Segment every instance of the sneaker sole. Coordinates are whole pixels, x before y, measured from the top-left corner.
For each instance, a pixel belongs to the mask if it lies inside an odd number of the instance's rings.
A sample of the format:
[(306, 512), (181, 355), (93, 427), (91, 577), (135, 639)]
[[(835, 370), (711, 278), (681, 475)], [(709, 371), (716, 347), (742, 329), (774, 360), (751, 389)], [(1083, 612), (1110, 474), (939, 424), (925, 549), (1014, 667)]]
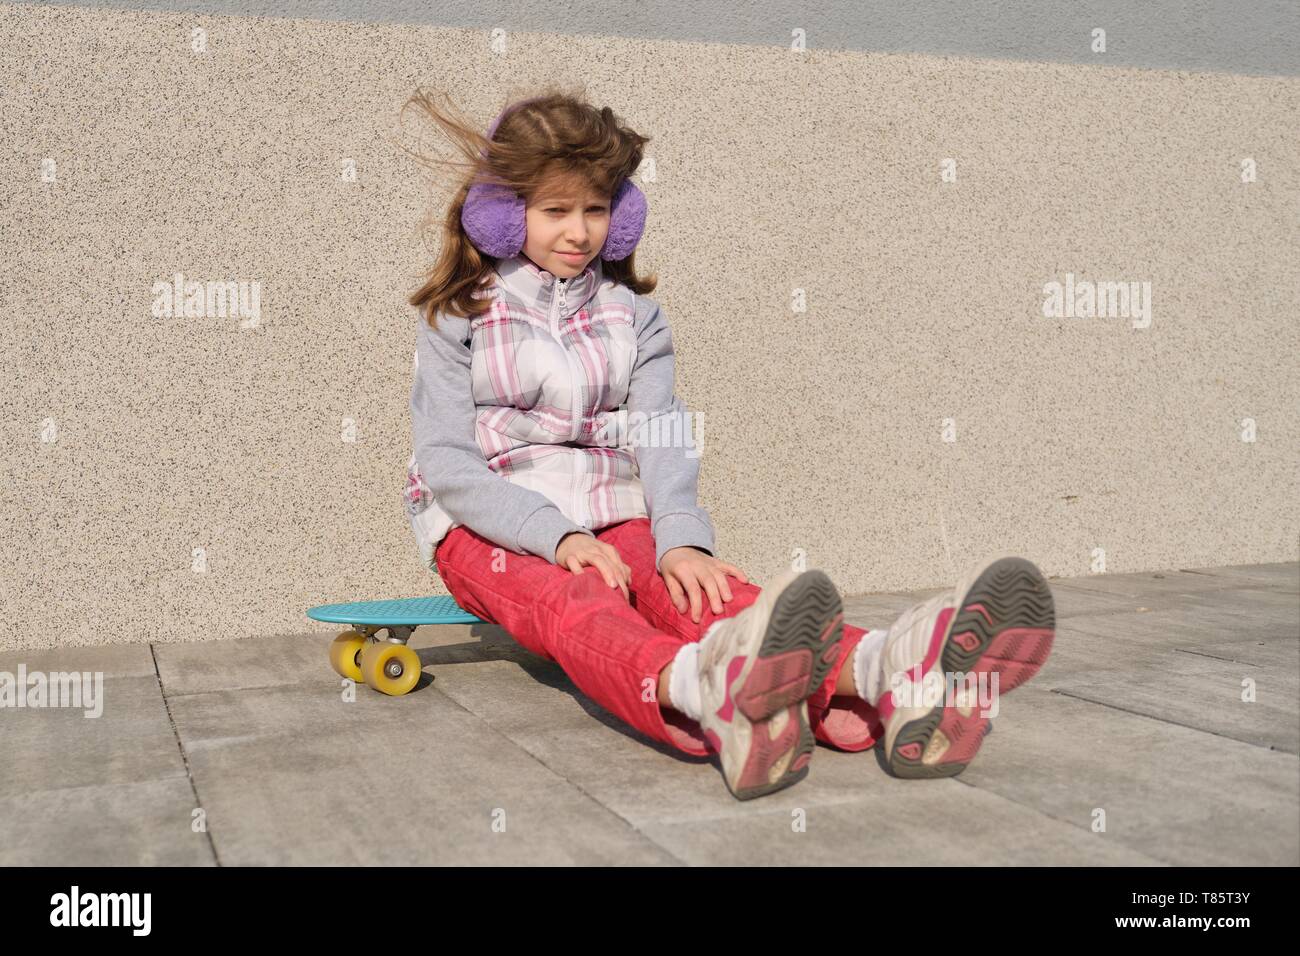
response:
[[(737, 676), (741, 683), (732, 689), (731, 699), (736, 709), (752, 724), (751, 744), (737, 786), (728, 788), (738, 800), (752, 799), (789, 787), (807, 777), (815, 743), (807, 711), (807, 698), (822, 685), (835, 663), (843, 633), (843, 609), (839, 593), (825, 573), (816, 569), (801, 573), (782, 592), (774, 604), (755, 659), (748, 671)], [(710, 742), (720, 751), (716, 737)]]
[(740, 779), (734, 788), (723, 778), (733, 796), (742, 801), (764, 796), (789, 787), (803, 780), (809, 774), (811, 757), (815, 747), (815, 737), (811, 729), (806, 700), (802, 700), (763, 720), (752, 724), (750, 747)]
[[(946, 635), (939, 664), (943, 673), (999, 674), (999, 697), (1024, 683), (1036, 674), (1050, 654), (1055, 632), (1054, 602), (1049, 585), (1036, 566), (1023, 558), (1009, 557), (997, 560), (982, 573), (959, 604)], [(914, 719), (900, 729), (888, 759), (891, 771), (900, 778), (925, 779), (957, 776), (969, 765), (991, 727), (991, 718), (980, 714), (978, 703), (964, 714), (956, 707), (939, 703), (926, 716)]]

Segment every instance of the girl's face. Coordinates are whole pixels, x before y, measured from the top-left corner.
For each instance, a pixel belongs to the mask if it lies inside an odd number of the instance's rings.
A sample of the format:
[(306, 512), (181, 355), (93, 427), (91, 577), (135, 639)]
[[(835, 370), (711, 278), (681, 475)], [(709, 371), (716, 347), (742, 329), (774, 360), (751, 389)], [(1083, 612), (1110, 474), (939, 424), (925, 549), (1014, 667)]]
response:
[[(610, 223), (611, 197), (599, 195), (582, 186), (581, 194), (571, 186), (567, 190), (550, 187), (542, 190), (526, 206), (526, 238), (523, 252), (539, 267), (561, 278), (571, 278), (579, 275), (597, 255), (605, 242)], [(575, 256), (564, 255), (569, 252), (577, 252)]]

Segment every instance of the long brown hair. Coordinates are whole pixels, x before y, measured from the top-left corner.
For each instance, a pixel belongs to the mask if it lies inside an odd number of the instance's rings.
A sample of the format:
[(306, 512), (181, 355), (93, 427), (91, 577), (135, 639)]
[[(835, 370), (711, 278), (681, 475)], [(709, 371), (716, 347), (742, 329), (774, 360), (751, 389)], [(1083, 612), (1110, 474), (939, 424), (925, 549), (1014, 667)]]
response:
[[(500, 124), (490, 143), (485, 130), (464, 119), (452, 106), (440, 107), (431, 92), (419, 88), (402, 108), (416, 107), (440, 126), (466, 161), (432, 160), (433, 164), (460, 170), (461, 180), (444, 218), (426, 217), (424, 226), (441, 222), (443, 239), (440, 252), (423, 286), (409, 297), (409, 303), (422, 310), (427, 322), (436, 329), (437, 312), (459, 317), (479, 316), (491, 308), (481, 289), (489, 284), (498, 260), (477, 250), (463, 230), (460, 213), (471, 186), (478, 177), (510, 187), (527, 201), (558, 180), (584, 185), (597, 194), (611, 197), (623, 178), (631, 176), (641, 163), (648, 138), (622, 125), (609, 107), (597, 108), (588, 102), (584, 92), (572, 93), (550, 86), (532, 101), (511, 112)], [(622, 260), (601, 262), (604, 275), (644, 296), (657, 286), (657, 274), (644, 279), (636, 274), (633, 254)]]

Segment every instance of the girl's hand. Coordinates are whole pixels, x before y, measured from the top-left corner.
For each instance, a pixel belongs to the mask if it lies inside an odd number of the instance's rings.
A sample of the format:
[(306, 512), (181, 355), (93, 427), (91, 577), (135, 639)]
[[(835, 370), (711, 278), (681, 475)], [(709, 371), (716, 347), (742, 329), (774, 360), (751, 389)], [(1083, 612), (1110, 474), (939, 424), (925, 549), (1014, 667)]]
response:
[(570, 570), (575, 574), (582, 574), (584, 565), (594, 566), (599, 570), (609, 587), (620, 586), (626, 600), (630, 601), (629, 587), (632, 569), (623, 562), (616, 549), (611, 545), (580, 532), (571, 532), (563, 537), (556, 551), (556, 564)]
[(745, 573), (733, 565), (721, 561), (689, 545), (670, 549), (664, 553), (660, 563), (660, 571), (678, 612), (686, 613), (689, 608), (693, 622), (698, 624), (702, 616), (701, 588), (708, 594), (711, 609), (716, 616), (723, 612), (723, 603), (734, 598), (725, 576), (730, 573), (744, 583), (749, 583)]

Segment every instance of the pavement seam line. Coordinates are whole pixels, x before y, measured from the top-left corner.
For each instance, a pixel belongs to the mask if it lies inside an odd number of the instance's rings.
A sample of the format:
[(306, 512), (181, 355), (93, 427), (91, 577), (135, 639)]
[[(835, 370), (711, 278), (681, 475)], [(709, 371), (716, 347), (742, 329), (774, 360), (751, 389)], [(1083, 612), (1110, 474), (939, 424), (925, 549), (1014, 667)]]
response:
[[(297, 680), (291, 680), (268, 684), (231, 686), (189, 691), (173, 692), (170, 697), (198, 696), (209, 694), (255, 690), (267, 690), (306, 685), (318, 685), (321, 678), (313, 676)], [(448, 662), (440, 661), (429, 663), (422, 661), (421, 671), (429, 675), (432, 681), (436, 675), (423, 669), (432, 666), (455, 666), (463, 664), (488, 663), (498, 661), (514, 661), (515, 657), (486, 657), (481, 659)], [(354, 682), (358, 686), (365, 686), (363, 682)]]
[(1194, 655), (1223, 662), (1238, 663), (1253, 667), (1260, 667), (1264, 666), (1257, 663), (1234, 658), (1228, 658), (1193, 650), (1178, 647), (1174, 647), (1173, 651)]
[[(204, 809), (194, 780), (187, 753), (183, 745), (180, 735), (170, 708), (170, 703), (159, 670), (154, 642), (149, 642), (149, 646), (154, 665), (154, 675), (160, 691), (175, 740), (183, 761), (187, 778), (194, 796), (195, 804), (199, 809)], [(210, 830), (206, 825), (206, 810), (205, 815), (204, 835), (206, 836), (216, 866), (221, 867), (222, 863)]]
[(1095, 700), (1064, 690), (1051, 687), (1050, 692), (1088, 703), (1116, 710), (1162, 723), (1180, 727), (1260, 749), (1267, 752), (1282, 753), (1296, 756), (1300, 755), (1271, 745), (1265, 746), (1228, 735), (1219, 733), (1200, 727), (1156, 716), (1117, 705)]
[(559, 779), (572, 786), (595, 804), (622, 822), (640, 837), (683, 866), (692, 866), (688, 861), (684, 860), (660, 844), (631, 821), (616, 810), (597, 798), (578, 783), (549, 765), (522, 743), (516, 740), (494, 726), (483, 716), (472, 710), (455, 698), (440, 689), (435, 687), (437, 693), (483, 724), (487, 729), (496, 734), (524, 753)]
[[(1091, 829), (1073, 821), (1055, 816), (1036, 806), (1018, 801), (997, 791), (982, 787), (972, 781), (965, 780), (959, 775), (951, 778), (955, 782), (1006, 801), (1014, 805), (1036, 813), (1040, 816), (1073, 829), (1091, 833)], [(1136, 848), (1126, 842), (1117, 844), (1129, 851), (1156, 862), (1171, 866), (1183, 865), (1172, 861), (1165, 860), (1144, 850)], [(1073, 864), (1075, 865), (1104, 866), (1109, 864)]]

